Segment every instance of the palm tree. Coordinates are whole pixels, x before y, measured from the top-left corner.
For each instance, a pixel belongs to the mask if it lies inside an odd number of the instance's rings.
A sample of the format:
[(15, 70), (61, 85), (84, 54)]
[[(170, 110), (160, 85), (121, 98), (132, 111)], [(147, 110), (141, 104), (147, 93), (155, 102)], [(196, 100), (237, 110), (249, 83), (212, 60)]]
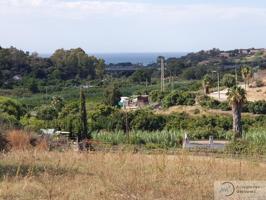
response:
[(235, 86), (231, 88), (230, 87), (227, 94), (228, 96), (228, 101), (232, 107), (233, 121), (233, 130), (235, 133), (235, 138), (238, 138), (242, 136), (242, 132), (241, 115), (243, 105), (246, 100), (246, 92), (243, 88)]
[(249, 81), (252, 77), (252, 71), (251, 67), (247, 66), (244, 66), (241, 71), (243, 79), (244, 79), (245, 85), (245, 90), (247, 85), (248, 83), (249, 85)]
[(205, 95), (209, 94), (209, 90), (211, 86), (212, 82), (212, 81), (211, 77), (207, 74), (208, 75), (205, 75), (203, 79), (203, 83), (201, 84), (203, 84), (204, 92)]

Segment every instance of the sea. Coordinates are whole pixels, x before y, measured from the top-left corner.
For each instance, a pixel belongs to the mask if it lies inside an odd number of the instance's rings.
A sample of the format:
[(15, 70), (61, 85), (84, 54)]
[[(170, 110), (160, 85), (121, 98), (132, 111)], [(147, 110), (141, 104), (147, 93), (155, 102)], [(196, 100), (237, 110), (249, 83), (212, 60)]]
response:
[[(93, 53), (88, 55), (92, 55), (98, 58), (104, 59), (106, 64), (108, 64), (113, 63), (113, 64), (129, 62), (133, 64), (141, 64), (146, 65), (151, 64), (156, 62), (158, 56), (165, 56), (163, 57), (168, 58), (176, 57), (178, 58), (187, 54), (188, 53), (182, 52), (160, 52), (156, 53)], [(42, 54), (39, 56), (44, 57), (48, 57), (52, 55), (50, 54)]]
[(177, 52), (173, 52), (175, 53), (99, 53), (93, 54), (95, 57), (104, 59), (107, 65), (108, 64), (113, 63), (113, 64), (129, 62), (133, 64), (141, 64), (146, 65), (154, 63), (157, 61), (158, 56), (163, 56), (166, 58), (176, 57), (178, 58), (187, 54), (188, 53)]

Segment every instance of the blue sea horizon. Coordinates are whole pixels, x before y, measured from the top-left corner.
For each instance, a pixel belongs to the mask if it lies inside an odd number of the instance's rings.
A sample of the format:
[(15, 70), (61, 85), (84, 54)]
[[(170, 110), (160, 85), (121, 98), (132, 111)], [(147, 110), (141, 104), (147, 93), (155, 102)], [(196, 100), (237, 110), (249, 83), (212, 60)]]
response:
[(156, 62), (158, 56), (164, 56), (165, 58), (176, 57), (178, 57), (177, 58), (185, 55), (188, 53), (182, 52), (160, 52), (156, 53), (99, 53), (91, 54), (98, 58), (101, 58), (105, 60), (106, 64), (110, 64), (111, 63), (115, 64), (120, 63), (129, 62), (133, 64), (141, 64), (146, 65), (151, 64)]
[[(157, 52), (153, 53), (92, 53), (88, 54), (96, 57), (99, 58), (100, 58), (105, 60), (106, 64), (110, 64), (113, 63), (113, 64), (129, 62), (133, 64), (141, 64), (146, 65), (151, 64), (156, 62), (158, 56), (163, 56), (166, 58), (176, 57), (178, 58), (187, 54), (186, 52)], [(41, 57), (49, 57), (52, 55), (50, 54), (40, 54)]]

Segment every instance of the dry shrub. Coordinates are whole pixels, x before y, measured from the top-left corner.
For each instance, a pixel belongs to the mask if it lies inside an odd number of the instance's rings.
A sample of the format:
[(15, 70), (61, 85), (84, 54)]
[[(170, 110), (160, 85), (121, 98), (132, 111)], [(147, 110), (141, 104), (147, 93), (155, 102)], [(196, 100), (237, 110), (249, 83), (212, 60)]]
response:
[(7, 131), (7, 136), (6, 134), (7, 140), (12, 149), (19, 150), (25, 150), (31, 148), (31, 140), (32, 136), (31, 133), (23, 131), (24, 130), (12, 130), (8, 132)]

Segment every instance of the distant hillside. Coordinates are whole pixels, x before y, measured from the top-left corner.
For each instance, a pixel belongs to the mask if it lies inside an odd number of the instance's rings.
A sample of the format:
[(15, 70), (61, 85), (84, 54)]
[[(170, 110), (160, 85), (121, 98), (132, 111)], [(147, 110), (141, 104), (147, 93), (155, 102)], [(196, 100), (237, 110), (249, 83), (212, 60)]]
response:
[[(80, 85), (82, 81), (102, 80), (107, 72), (116, 78), (133, 76), (131, 80), (137, 81), (138, 83), (160, 77), (159, 67), (154, 57), (154, 63), (146, 66), (142, 64), (136, 64), (129, 62), (125, 62), (114, 64), (110, 64), (106, 65), (104, 60), (87, 54), (81, 48), (67, 50), (61, 49), (56, 50), (51, 56), (45, 55), (40, 56), (36, 53), (24, 52), (13, 47), (9, 48), (0, 48), (0, 88), (13, 88), (22, 85), (34, 93), (38, 91), (37, 85), (57, 85), (62, 82), (68, 82), (68, 85)], [(201, 79), (205, 74), (217, 69), (222, 73), (239, 68), (244, 65), (249, 65), (252, 67), (266, 68), (266, 49), (253, 49), (239, 49), (228, 51), (222, 51), (218, 49), (214, 49), (206, 51), (202, 51), (181, 56), (176, 54), (167, 54), (166, 61), (167, 64), (165, 74), (166, 77), (173, 76), (189, 80)], [(153, 57), (158, 54), (152, 54)], [(177, 57), (170, 57), (172, 56), (179, 56)]]
[(228, 51), (222, 51), (218, 49), (214, 49), (206, 51), (202, 51), (194, 53), (189, 53), (188, 55), (177, 58), (171, 58), (167, 59), (167, 64), (169, 69), (173, 69), (175, 75), (180, 75), (186, 79), (201, 79), (205, 74), (210, 72), (213, 70), (217, 70), (221, 72), (237, 69), (244, 65), (248, 65), (254, 67), (266, 68), (266, 49), (256, 49), (252, 48), (250, 49), (239, 49)]

